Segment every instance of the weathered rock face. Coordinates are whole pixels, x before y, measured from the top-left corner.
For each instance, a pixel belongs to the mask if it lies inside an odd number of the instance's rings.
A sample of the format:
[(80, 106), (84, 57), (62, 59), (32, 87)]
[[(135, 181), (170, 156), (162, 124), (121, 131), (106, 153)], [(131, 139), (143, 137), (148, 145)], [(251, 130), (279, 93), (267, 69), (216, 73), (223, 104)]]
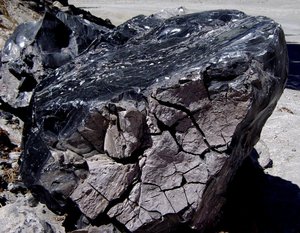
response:
[(32, 122), (26, 126), (25, 149), (22, 159), (22, 178), (29, 188), (54, 211), (61, 213), (66, 211), (67, 203), (75, 203), (81, 212), (94, 225), (102, 225), (100, 219), (109, 219), (121, 230), (133, 232), (169, 232), (178, 228), (194, 229), (200, 232), (211, 229), (217, 221), (224, 199), (227, 183), (258, 140), (262, 127), (274, 108), (282, 92), (287, 76), (287, 54), (283, 33), (279, 25), (266, 17), (252, 17), (238, 11), (221, 10), (192, 14), (165, 19), (154, 15), (149, 17), (139, 16), (125, 23), (106, 35), (107, 41), (102, 40), (72, 62), (57, 69), (38, 85), (32, 100)]
[(0, 50), (2, 50), (6, 40), (7, 40), (17, 26), (22, 23), (40, 19), (41, 15), (38, 13), (26, 7), (28, 1), (16, 0), (0, 0), (0, 29), (1, 27), (0, 34)]

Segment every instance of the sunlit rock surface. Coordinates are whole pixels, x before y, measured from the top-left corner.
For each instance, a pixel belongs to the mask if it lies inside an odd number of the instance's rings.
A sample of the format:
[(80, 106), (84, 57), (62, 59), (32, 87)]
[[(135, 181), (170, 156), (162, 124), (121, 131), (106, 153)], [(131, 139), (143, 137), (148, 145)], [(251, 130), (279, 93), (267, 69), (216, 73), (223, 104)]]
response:
[(228, 183), (259, 137), (263, 125), (272, 112), (283, 90), (287, 75), (287, 54), (283, 32), (278, 24), (266, 17), (252, 17), (238, 11), (220, 10), (166, 18), (153, 15), (149, 17), (139, 16), (110, 31), (97, 40), (82, 55), (51, 73), (36, 88), (32, 101), (32, 121), (25, 126), (25, 150), (22, 156), (22, 177), (27, 186), (54, 211), (61, 213), (70, 211), (70, 202), (92, 224), (99, 226), (100, 219), (106, 219), (122, 231), (139, 232), (170, 232), (176, 229), (204, 231), (212, 229), (217, 222)]

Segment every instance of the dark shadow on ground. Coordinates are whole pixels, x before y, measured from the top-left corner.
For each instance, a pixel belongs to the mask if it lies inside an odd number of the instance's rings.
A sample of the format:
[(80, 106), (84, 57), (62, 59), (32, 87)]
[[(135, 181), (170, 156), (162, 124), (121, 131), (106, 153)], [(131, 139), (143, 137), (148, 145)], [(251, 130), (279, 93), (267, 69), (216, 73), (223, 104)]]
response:
[(289, 73), (288, 80), (286, 86), (286, 88), (297, 90), (300, 90), (300, 44), (298, 44), (288, 43), (287, 46), (289, 58)]
[(232, 233), (300, 233), (300, 188), (296, 185), (286, 180), (266, 174), (264, 172), (257, 162), (257, 152), (254, 150), (251, 157), (247, 158), (240, 169), (229, 187), (228, 196), (228, 202), (224, 210), (223, 220), (218, 230)]

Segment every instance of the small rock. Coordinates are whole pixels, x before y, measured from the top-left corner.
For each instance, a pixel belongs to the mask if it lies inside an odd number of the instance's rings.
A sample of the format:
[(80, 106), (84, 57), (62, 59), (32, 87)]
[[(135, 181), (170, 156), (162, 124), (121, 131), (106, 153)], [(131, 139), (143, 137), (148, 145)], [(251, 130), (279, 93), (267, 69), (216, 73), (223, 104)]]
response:
[(272, 167), (273, 163), (272, 159), (270, 157), (269, 149), (267, 145), (264, 142), (262, 138), (255, 146), (256, 151), (257, 151), (259, 158), (258, 156), (258, 161), (261, 167), (265, 169), (270, 168)]
[(27, 191), (27, 187), (21, 182), (16, 182), (12, 183), (8, 183), (7, 190), (13, 193), (25, 193)]
[(19, 165), (18, 162), (13, 162), (11, 165), (12, 169), (14, 170), (18, 170), (19, 169)]
[(55, 7), (59, 8), (59, 9), (63, 8), (63, 7), (62, 3), (58, 1), (54, 1), (52, 5)]
[(10, 153), (9, 154), (9, 158), (14, 161), (18, 160), (20, 156), (21, 152), (12, 152)]

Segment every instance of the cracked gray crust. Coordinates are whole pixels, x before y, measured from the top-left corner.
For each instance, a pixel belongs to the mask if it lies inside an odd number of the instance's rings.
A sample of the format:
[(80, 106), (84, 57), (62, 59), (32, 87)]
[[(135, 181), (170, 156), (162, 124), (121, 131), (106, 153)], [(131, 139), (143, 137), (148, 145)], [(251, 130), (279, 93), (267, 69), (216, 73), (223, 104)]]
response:
[[(188, 222), (190, 214), (196, 211), (201, 204), (202, 196), (207, 184), (220, 170), (228, 157), (227, 151), (231, 138), (237, 126), (245, 116), (250, 106), (251, 89), (247, 90), (248, 98), (244, 101), (238, 101), (227, 98), (210, 100), (202, 79), (194, 81), (191, 80), (182, 85), (175, 85), (163, 90), (155, 90), (149, 98), (150, 121), (155, 132), (151, 134), (152, 146), (144, 151), (143, 155), (144, 159), (143, 166), (140, 167), (140, 178), (137, 182), (138, 199), (134, 201), (130, 198), (126, 198), (123, 202), (118, 204), (108, 211), (108, 215), (124, 224), (129, 231), (135, 231), (146, 226), (156, 220), (163, 222), (166, 216), (173, 215), (182, 222)], [(231, 107), (225, 111), (221, 108), (225, 103)], [(144, 219), (145, 211), (147, 211), (149, 220)], [(155, 217), (151, 217), (150, 213), (156, 212)], [(167, 103), (160, 99), (168, 99)], [(186, 94), (187, 90), (192, 95)], [(227, 111), (234, 113), (229, 115)], [(134, 187), (133, 192), (137, 192)]]
[[(156, 232), (152, 229), (163, 228), (174, 220), (172, 227), (176, 228), (177, 224), (186, 222), (192, 225), (196, 213), (200, 215), (202, 220), (211, 219), (218, 215), (223, 203), (220, 199), (217, 203), (211, 199), (222, 194), (216, 192), (223, 190), (227, 182), (219, 182), (230, 175), (219, 174), (226, 172), (231, 173), (232, 169), (228, 168), (232, 149), (232, 137), (241, 137), (242, 133), (237, 130), (247, 117), (253, 104), (254, 88), (250, 85), (243, 85), (243, 89), (232, 88), (234, 80), (228, 83), (229, 88), (213, 96), (206, 87), (203, 79), (199, 78), (195, 80), (185, 80), (184, 84), (176, 84), (162, 89), (154, 87), (151, 96), (140, 98), (146, 103), (142, 104), (135, 100), (126, 100), (122, 99), (103, 105), (94, 105), (80, 122), (77, 129), (65, 133), (54, 145), (50, 152), (50, 158), (44, 166), (39, 179), (39, 183), (52, 192), (61, 193), (77, 204), (81, 212), (91, 220), (96, 219), (103, 214), (123, 225), (129, 232)], [(256, 75), (249, 75), (254, 65), (240, 77), (246, 83), (260, 82)], [(207, 210), (211, 211), (210, 215), (204, 214)], [(244, 152), (240, 157), (244, 157), (248, 152)], [(139, 110), (136, 106), (145, 106)], [(199, 213), (200, 208), (205, 210)], [(258, 68), (258, 72), (263, 72)]]
[[(77, 129), (65, 134), (65, 138), (59, 140), (51, 151), (51, 156), (40, 178), (41, 184), (54, 192), (59, 192), (71, 198), (78, 206), (81, 212), (90, 219), (96, 219), (99, 215), (104, 214), (124, 225), (126, 229), (132, 232), (144, 229), (155, 221), (159, 225), (164, 225), (167, 216), (172, 215), (182, 222), (188, 222), (192, 213), (196, 212), (201, 203), (203, 194), (208, 182), (216, 176), (229, 156), (227, 153), (229, 144), (237, 126), (246, 115), (251, 103), (251, 87), (244, 95), (245, 101), (238, 101), (230, 97), (230, 93), (234, 96), (234, 89), (220, 94), (227, 97), (209, 99), (209, 95), (202, 79), (195, 80), (189, 80), (182, 84), (154, 90), (147, 100), (146, 107), (140, 111), (136, 108), (139, 104), (132, 101), (120, 100), (101, 107), (97, 106), (82, 120)], [(56, 166), (61, 168), (59, 172), (54, 171)], [(49, 176), (49, 172), (57, 174), (56, 176)], [(192, 94), (186, 96), (187, 91)], [(226, 104), (226, 109), (222, 108)]]

